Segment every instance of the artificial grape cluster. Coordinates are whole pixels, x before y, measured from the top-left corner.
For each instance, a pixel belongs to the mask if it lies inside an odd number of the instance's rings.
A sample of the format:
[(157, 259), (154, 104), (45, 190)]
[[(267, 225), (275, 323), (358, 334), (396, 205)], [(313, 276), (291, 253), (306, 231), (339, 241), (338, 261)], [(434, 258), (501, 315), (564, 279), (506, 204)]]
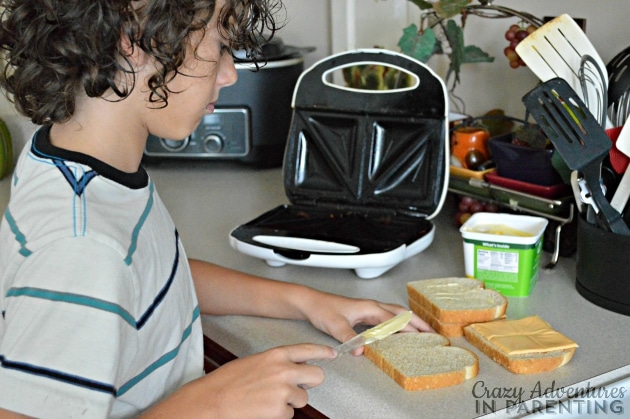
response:
[(510, 67), (515, 69), (521, 66), (525, 66), (525, 64), (515, 50), (517, 45), (530, 34), (537, 29), (534, 25), (525, 26), (522, 22), (521, 24), (514, 24), (509, 27), (505, 34), (505, 39), (510, 43), (504, 50), (504, 55), (508, 58)]
[(498, 204), (488, 201), (484, 201), (468, 196), (463, 196), (459, 199), (458, 206), (458, 210), (455, 215), (455, 221), (458, 227), (465, 223), (472, 214), (479, 212), (499, 212)]

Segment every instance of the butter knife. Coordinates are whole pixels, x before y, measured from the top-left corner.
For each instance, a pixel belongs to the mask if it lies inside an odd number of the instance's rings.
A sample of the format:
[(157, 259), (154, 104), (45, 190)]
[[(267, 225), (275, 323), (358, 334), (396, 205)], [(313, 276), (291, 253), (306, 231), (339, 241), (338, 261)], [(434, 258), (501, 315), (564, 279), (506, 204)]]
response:
[(311, 365), (323, 366), (337, 359), (344, 354), (358, 348), (383, 339), (403, 329), (408, 324), (412, 316), (412, 311), (405, 311), (390, 319), (364, 331), (351, 339), (335, 347), (337, 354), (335, 358), (319, 360), (308, 362)]

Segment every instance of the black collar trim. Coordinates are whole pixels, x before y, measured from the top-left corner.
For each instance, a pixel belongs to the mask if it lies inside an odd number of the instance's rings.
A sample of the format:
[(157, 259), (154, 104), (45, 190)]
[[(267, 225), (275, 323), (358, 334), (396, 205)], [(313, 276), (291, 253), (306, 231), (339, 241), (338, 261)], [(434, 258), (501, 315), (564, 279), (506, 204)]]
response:
[(35, 134), (31, 147), (31, 152), (39, 157), (49, 159), (75, 162), (89, 166), (101, 176), (105, 177), (122, 185), (132, 189), (140, 189), (148, 186), (149, 178), (147, 173), (141, 166), (136, 173), (127, 173), (113, 167), (95, 158), (85, 154), (64, 149), (53, 146), (50, 142), (50, 125), (44, 125)]

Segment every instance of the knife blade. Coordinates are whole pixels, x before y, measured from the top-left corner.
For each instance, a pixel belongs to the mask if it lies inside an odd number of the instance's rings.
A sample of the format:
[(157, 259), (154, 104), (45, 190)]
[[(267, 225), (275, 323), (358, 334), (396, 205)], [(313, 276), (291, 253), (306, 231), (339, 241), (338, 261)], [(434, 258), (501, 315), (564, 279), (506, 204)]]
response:
[(363, 346), (385, 338), (403, 329), (408, 324), (412, 316), (412, 311), (405, 311), (390, 319), (364, 331), (351, 339), (335, 347), (337, 354), (335, 358), (319, 360), (308, 362), (311, 365), (323, 366), (337, 359), (344, 354)]

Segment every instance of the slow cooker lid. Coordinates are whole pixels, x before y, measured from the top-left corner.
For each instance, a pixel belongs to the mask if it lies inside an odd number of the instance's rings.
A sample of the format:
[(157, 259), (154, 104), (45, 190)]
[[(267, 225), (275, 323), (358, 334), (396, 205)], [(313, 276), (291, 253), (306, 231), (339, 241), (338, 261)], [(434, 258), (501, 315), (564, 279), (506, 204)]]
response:
[[(273, 39), (263, 45), (261, 53), (255, 56), (258, 61), (273, 61), (299, 57), (306, 53), (314, 51), (315, 47), (298, 47), (286, 45), (280, 37), (274, 37)], [(245, 50), (236, 50), (234, 53), (234, 57), (239, 60), (245, 62), (251, 62), (252, 60), (249, 56), (248, 58)]]

